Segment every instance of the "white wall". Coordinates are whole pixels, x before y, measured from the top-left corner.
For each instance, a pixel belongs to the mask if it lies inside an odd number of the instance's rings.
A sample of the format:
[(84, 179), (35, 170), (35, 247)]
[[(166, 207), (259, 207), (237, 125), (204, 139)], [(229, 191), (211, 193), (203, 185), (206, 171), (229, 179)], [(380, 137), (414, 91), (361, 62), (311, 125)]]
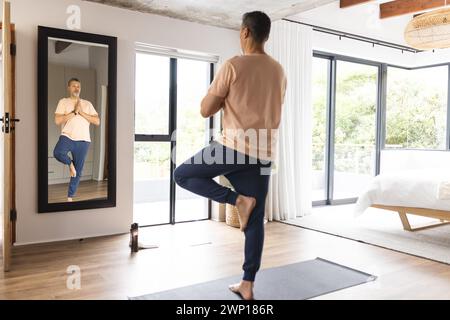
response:
[[(239, 38), (237, 32), (153, 15), (145, 14), (78, 0), (10, 0), (12, 9), (12, 22), (16, 24), (17, 53), (16, 62), (16, 101), (17, 117), (21, 119), (16, 131), (17, 197), (17, 244), (22, 244), (80, 238), (128, 232), (133, 217), (133, 192), (134, 90), (134, 42), (141, 42), (220, 55), (224, 60), (239, 53)], [(80, 6), (82, 20), (81, 31), (109, 35), (118, 37), (117, 104), (117, 207), (113, 208), (39, 214), (37, 212), (37, 71), (37, 25), (66, 28), (67, 7), (73, 4)]]
[(336, 36), (318, 32), (313, 32), (313, 49), (332, 53), (390, 64), (406, 67), (418, 67), (437, 64), (446, 63), (450, 62), (450, 49), (445, 49), (435, 50), (435, 52), (429, 51), (414, 53), (398, 50), (376, 45), (373, 48), (372, 44), (354, 40), (343, 38), (341, 40)]
[(401, 51), (381, 46), (377, 46), (373, 47), (372, 44), (345, 38), (339, 39), (339, 37), (333, 35), (317, 32), (313, 32), (313, 50), (326, 51), (324, 52), (339, 54), (347, 56), (369, 60), (386, 63), (407, 67), (412, 67), (416, 65), (416, 56), (417, 54), (404, 51), (403, 54)]
[[(407, 25), (412, 18), (413, 14), (404, 15), (396, 17), (384, 19), (379, 19), (379, 3), (388, 1), (385, 0), (381, 1), (374, 1), (359, 5), (343, 9), (339, 8), (339, 1), (288, 17), (289, 19), (363, 36), (402, 45), (408, 46), (404, 39), (404, 31)], [(444, 63), (450, 62), (450, 49), (431, 51), (416, 53), (402, 52), (397, 50), (379, 46), (372, 47), (372, 44), (344, 38), (341, 40), (336, 36), (318, 32), (314, 32), (313, 39), (313, 49), (320, 50), (370, 60), (398, 65), (408, 67), (412, 67)]]
[(435, 50), (435, 52), (429, 51), (422, 52), (417, 54), (416, 57), (416, 65), (419, 66), (430, 65), (450, 62), (450, 49), (442, 49), (438, 50)]

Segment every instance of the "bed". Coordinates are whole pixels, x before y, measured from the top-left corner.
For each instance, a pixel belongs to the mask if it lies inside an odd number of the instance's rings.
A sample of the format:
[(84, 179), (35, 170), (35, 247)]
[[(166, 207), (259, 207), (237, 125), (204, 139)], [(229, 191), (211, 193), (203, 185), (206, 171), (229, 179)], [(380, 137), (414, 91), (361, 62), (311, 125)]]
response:
[[(377, 175), (365, 190), (360, 194), (355, 207), (355, 216), (363, 214), (367, 208), (372, 207), (397, 212), (404, 229), (408, 231), (416, 231), (439, 226), (445, 225), (450, 223), (450, 171), (427, 169), (429, 170), (409, 170), (393, 173), (394, 172)], [(409, 214), (433, 218), (437, 221), (426, 225), (416, 226), (412, 226), (408, 218)]]

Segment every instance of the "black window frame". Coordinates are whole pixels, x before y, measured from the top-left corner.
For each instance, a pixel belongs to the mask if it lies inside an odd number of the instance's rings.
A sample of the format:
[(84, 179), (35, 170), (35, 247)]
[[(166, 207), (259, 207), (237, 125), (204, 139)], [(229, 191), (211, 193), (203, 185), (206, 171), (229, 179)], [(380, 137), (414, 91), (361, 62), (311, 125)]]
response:
[[(326, 187), (326, 200), (311, 201), (313, 206), (349, 204), (357, 202), (357, 198), (352, 198), (333, 200), (333, 184), (334, 178), (333, 174), (334, 164), (334, 139), (336, 99), (336, 93), (337, 61), (343, 61), (378, 67), (377, 88), (376, 126), (376, 139), (375, 176), (379, 175), (381, 166), (381, 150), (412, 150), (442, 152), (450, 151), (450, 63), (443, 63), (413, 67), (407, 67), (349, 56), (314, 50), (313, 57), (330, 60), (327, 77), (327, 94), (326, 111), (327, 117), (326, 121), (327, 131), (326, 138), (325, 167), (326, 175), (325, 179)], [(391, 148), (385, 149), (386, 131), (387, 83), (389, 67), (397, 68), (407, 70), (415, 70), (429, 68), (439, 67), (442, 66), (447, 66), (448, 70), (447, 109), (446, 149), (402, 148)]]

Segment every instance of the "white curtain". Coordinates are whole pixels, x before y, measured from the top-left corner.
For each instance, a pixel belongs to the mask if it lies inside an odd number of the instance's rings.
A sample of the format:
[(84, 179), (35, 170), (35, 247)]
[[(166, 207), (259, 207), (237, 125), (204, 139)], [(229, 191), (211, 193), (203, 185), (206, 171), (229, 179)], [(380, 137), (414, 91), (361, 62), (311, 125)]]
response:
[(311, 164), (312, 158), (312, 62), (313, 53), (312, 48), (312, 36), (313, 30), (309, 27), (282, 20), (273, 23), (271, 35), (266, 47), (267, 52), (283, 66), (287, 77), (287, 89), (280, 127), (277, 154), (270, 182), (269, 191), (266, 201), (266, 220), (285, 220), (307, 215), (311, 213), (312, 205), (312, 168)]

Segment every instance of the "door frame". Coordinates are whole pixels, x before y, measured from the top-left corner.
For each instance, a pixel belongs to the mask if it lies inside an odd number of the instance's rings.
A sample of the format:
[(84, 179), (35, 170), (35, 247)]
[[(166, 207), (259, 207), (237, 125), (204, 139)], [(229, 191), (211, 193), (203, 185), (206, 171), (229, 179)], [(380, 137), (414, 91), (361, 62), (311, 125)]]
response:
[[(3, 87), (5, 88), (7, 82), (11, 82), (9, 83), (11, 98), (11, 103), (9, 112), (10, 114), (9, 120), (14, 120), (9, 123), (10, 129), (10, 139), (9, 144), (10, 148), (9, 152), (9, 166), (11, 170), (8, 170), (10, 185), (8, 186), (5, 184), (4, 188), (8, 187), (10, 198), (4, 197), (3, 222), (3, 239), (9, 238), (9, 242), (3, 241), (3, 271), (10, 271), (11, 249), (16, 240), (16, 203), (15, 198), (16, 194), (15, 159), (15, 94), (15, 56), (16, 50), (15, 25), (10, 22), (10, 2), (6, 1), (3, 1), (3, 20), (0, 24), (0, 29), (3, 33), (4, 26), (3, 22), (5, 21), (9, 22), (10, 30), (9, 38), (11, 46), (9, 49), (10, 51), (11, 76), (3, 78)], [(5, 181), (5, 176), (1, 180)], [(2, 39), (2, 43), (4, 43), (4, 39)], [(5, 96), (6, 92), (4, 92), (4, 100)], [(4, 205), (10, 203), (6, 206)]]
[[(11, 43), (14, 49), (11, 56), (12, 82), (11, 86), (13, 94), (12, 97), (12, 104), (11, 117), (15, 118), (16, 114), (15, 105), (15, 86), (16, 88), (15, 79), (15, 69), (16, 59), (15, 50), (16, 46), (15, 25), (14, 23), (11, 23)], [(11, 135), (12, 151), (12, 158), (13, 160), (11, 164), (12, 170), (12, 186), (11, 190), (12, 194), (12, 207), (11, 207), (15, 215), (16, 205), (16, 178), (15, 174), (16, 170), (15, 157), (15, 131), (13, 130)], [(16, 216), (14, 215), (11, 221), (12, 243), (14, 244), (16, 241)], [(0, 21), (0, 30), (2, 30), (4, 25)]]

